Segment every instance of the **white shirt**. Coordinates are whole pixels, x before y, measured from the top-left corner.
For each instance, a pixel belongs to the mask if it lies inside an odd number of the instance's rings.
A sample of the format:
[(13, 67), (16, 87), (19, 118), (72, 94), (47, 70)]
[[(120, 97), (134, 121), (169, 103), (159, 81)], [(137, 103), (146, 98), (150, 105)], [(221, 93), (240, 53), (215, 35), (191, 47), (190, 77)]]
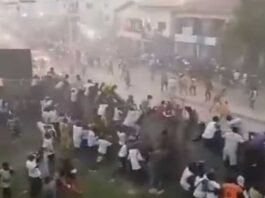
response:
[(138, 120), (141, 115), (141, 111), (135, 110), (129, 110), (123, 123), (123, 125), (130, 127), (134, 126), (135, 122)]
[(243, 124), (241, 118), (234, 118), (230, 121), (228, 121), (228, 126), (231, 127), (235, 127), (239, 129), (239, 132), (242, 136), (244, 134), (244, 130), (243, 127), (244, 129)]
[(26, 167), (28, 171), (28, 176), (34, 178), (38, 178), (42, 175), (41, 174), (40, 170), (37, 166), (36, 160), (30, 161), (31, 160), (27, 160), (26, 163)]
[(127, 145), (123, 144), (125, 145), (122, 145), (118, 153), (118, 157), (121, 158), (125, 158), (128, 154)]
[(70, 98), (71, 102), (77, 102), (77, 99), (78, 93), (77, 89), (72, 89), (71, 91)]
[(90, 130), (89, 129), (87, 139), (87, 143), (88, 147), (92, 147), (96, 145), (97, 143), (97, 138), (94, 131)]
[(48, 123), (50, 122), (49, 117), (50, 119), (49, 115), (49, 111), (42, 111), (42, 118), (43, 122)]
[(123, 132), (119, 132), (118, 130), (117, 135), (119, 139), (119, 145), (121, 145), (121, 146), (125, 144), (126, 142), (126, 134)]
[(12, 175), (10, 171), (11, 170), (8, 170), (0, 169), (0, 175), (1, 187), (4, 188), (9, 188), (11, 184), (11, 181)]
[(174, 78), (169, 78), (168, 83), (169, 88), (174, 89), (172, 88), (176, 88), (177, 84), (177, 80)]
[(113, 121), (119, 121), (121, 118), (121, 114), (122, 112), (117, 108), (115, 108), (114, 111)]
[(216, 127), (216, 122), (212, 121), (210, 122), (209, 122), (205, 129), (203, 135), (202, 133), (202, 138), (207, 139), (212, 139), (214, 137), (216, 130), (217, 132)]
[(235, 151), (237, 150), (239, 144), (244, 142), (244, 140), (242, 136), (236, 133), (232, 132), (228, 132), (224, 134), (224, 150), (228, 150)]
[(81, 90), (83, 88), (83, 84), (82, 80), (76, 80), (74, 83), (74, 88), (79, 89), (77, 90)]
[(192, 176), (195, 175), (188, 169), (190, 168), (186, 167), (183, 172), (180, 180), (180, 184), (185, 191), (189, 191), (191, 186), (188, 182), (187, 179)]
[(98, 109), (97, 114), (100, 116), (104, 116), (106, 111), (106, 108), (109, 106), (106, 104), (100, 104)]
[(49, 116), (49, 120), (51, 123), (55, 123), (59, 122), (59, 118), (56, 110), (51, 110), (51, 112), (50, 110), (48, 114)]
[(56, 84), (55, 89), (61, 89), (63, 87), (64, 83), (63, 81), (60, 81)]
[(238, 72), (234, 72), (233, 74), (234, 80), (237, 80), (235, 81), (239, 80), (240, 76), (240, 73)]
[(104, 139), (99, 139), (98, 142), (98, 153), (105, 155), (107, 152), (108, 146), (109, 148), (112, 144), (112, 143)]
[(44, 138), (43, 140), (42, 147), (44, 150), (44, 154), (49, 155), (50, 155), (54, 154), (54, 150), (53, 141), (51, 137), (50, 139)]
[(84, 95), (87, 96), (89, 95), (90, 87), (94, 86), (94, 84), (92, 83), (88, 83), (84, 85), (85, 91)]
[(144, 161), (144, 159), (141, 154), (139, 150), (137, 149), (130, 149), (128, 155), (128, 160), (129, 160), (131, 164), (132, 170), (137, 171), (135, 170), (140, 170), (141, 168), (140, 161)]
[[(40, 131), (42, 133), (42, 137), (44, 137), (44, 134), (49, 131), (51, 131), (49, 130), (55, 131), (54, 126), (49, 124), (48, 125), (42, 122), (38, 121), (37, 123), (37, 127)], [(47, 129), (44, 128), (47, 127)]]
[(212, 192), (204, 192), (203, 189), (202, 181), (206, 179), (206, 180), (208, 180), (208, 190), (211, 191), (212, 191), (216, 189), (220, 189), (221, 188), (220, 184), (217, 183), (217, 182), (209, 180), (207, 178), (205, 175), (203, 178), (198, 178), (197, 176), (195, 183), (195, 189), (193, 195), (196, 198), (218, 198), (218, 195), (216, 195)]
[(46, 108), (52, 105), (53, 101), (50, 99), (46, 99), (41, 101), (41, 105), (42, 111)]
[(241, 118), (233, 118), (232, 120), (228, 121), (228, 125), (231, 127), (236, 127), (241, 128), (242, 122)]
[(75, 148), (80, 148), (82, 139), (83, 132), (83, 128), (79, 126), (74, 125), (73, 128), (73, 144)]
[(39, 81), (38, 78), (33, 78), (31, 82), (31, 85), (32, 87), (37, 86)]

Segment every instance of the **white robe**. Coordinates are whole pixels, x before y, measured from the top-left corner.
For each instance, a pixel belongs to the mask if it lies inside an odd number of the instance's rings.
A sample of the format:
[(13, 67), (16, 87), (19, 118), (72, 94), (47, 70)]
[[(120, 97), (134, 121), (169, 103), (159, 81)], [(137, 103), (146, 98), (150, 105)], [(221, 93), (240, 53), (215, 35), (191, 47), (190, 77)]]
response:
[(142, 111), (135, 110), (132, 110), (128, 111), (128, 112), (125, 119), (123, 123), (123, 125), (130, 127), (134, 127), (136, 122), (140, 117), (142, 113), (140, 112)]
[(82, 140), (83, 131), (82, 127), (81, 127), (74, 125), (73, 128), (73, 142), (74, 148), (80, 148)]

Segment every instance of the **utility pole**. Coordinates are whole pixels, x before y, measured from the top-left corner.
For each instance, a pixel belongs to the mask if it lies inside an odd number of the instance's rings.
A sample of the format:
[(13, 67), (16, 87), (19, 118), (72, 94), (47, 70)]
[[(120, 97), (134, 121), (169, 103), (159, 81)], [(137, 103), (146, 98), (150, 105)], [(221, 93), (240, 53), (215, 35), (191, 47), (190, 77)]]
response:
[(69, 43), (68, 45), (72, 59), (71, 65), (70, 67), (70, 71), (72, 74), (77, 63), (78, 63), (76, 53), (77, 49), (76, 40), (77, 42), (76, 36), (77, 38), (76, 32), (76, 28), (77, 20), (79, 16), (78, 14), (79, 12), (79, 7), (78, 0), (69, 0), (67, 6), (67, 11), (68, 29), (68, 38)]

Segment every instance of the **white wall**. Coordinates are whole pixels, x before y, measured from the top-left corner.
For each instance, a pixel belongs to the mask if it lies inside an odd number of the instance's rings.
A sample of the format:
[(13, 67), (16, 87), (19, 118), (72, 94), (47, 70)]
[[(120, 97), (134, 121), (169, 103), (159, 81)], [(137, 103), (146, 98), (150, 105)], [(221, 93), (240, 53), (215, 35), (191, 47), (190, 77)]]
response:
[(127, 19), (131, 18), (135, 18), (140, 19), (144, 21), (150, 21), (152, 30), (156, 30), (158, 27), (158, 23), (161, 22), (165, 22), (166, 24), (166, 28), (163, 35), (168, 37), (171, 36), (171, 30), (172, 26), (171, 19), (171, 11), (168, 9), (156, 8), (138, 7), (137, 5), (133, 5), (121, 11), (116, 14), (116, 17), (119, 24), (122, 27), (126, 20)]
[[(80, 6), (80, 14), (82, 23), (93, 26), (112, 25), (114, 21), (114, 16), (115, 12), (114, 12), (116, 8), (128, 1), (129, 0), (80, 0), (80, 4), (83, 6)], [(89, 3), (93, 6), (89, 9), (87, 9), (86, 4)]]

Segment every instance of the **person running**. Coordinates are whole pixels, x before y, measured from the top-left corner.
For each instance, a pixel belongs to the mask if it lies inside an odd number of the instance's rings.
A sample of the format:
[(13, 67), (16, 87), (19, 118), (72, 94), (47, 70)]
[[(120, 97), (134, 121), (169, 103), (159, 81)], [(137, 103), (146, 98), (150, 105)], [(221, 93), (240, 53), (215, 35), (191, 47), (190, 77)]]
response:
[(163, 92), (167, 90), (168, 88), (168, 77), (166, 72), (164, 70), (161, 75), (161, 92)]
[(96, 160), (98, 164), (102, 162), (105, 158), (108, 152), (108, 148), (111, 146), (112, 146), (112, 142), (109, 141), (109, 138), (105, 137), (102, 134), (101, 139), (100, 137), (97, 143), (98, 145), (98, 153), (97, 160)]
[(250, 108), (254, 110), (255, 108), (256, 101), (258, 94), (258, 92), (256, 88), (253, 88), (250, 92), (249, 100), (249, 104)]
[(191, 96), (196, 96), (197, 94), (197, 84), (196, 86), (197, 81), (194, 77), (193, 79), (192, 77), (190, 87), (189, 86), (189, 91)]
[(125, 85), (126, 83), (127, 88), (130, 88), (131, 86), (131, 77), (129, 69), (126, 69), (124, 77)]
[(207, 102), (211, 101), (213, 88), (213, 84), (212, 84), (211, 80), (207, 80), (205, 86), (206, 86), (205, 91), (205, 101)]
[(19, 137), (21, 133), (21, 126), (19, 117), (14, 114), (11, 114), (11, 115), (7, 122), (7, 125), (12, 134), (12, 137), (15, 138)]

